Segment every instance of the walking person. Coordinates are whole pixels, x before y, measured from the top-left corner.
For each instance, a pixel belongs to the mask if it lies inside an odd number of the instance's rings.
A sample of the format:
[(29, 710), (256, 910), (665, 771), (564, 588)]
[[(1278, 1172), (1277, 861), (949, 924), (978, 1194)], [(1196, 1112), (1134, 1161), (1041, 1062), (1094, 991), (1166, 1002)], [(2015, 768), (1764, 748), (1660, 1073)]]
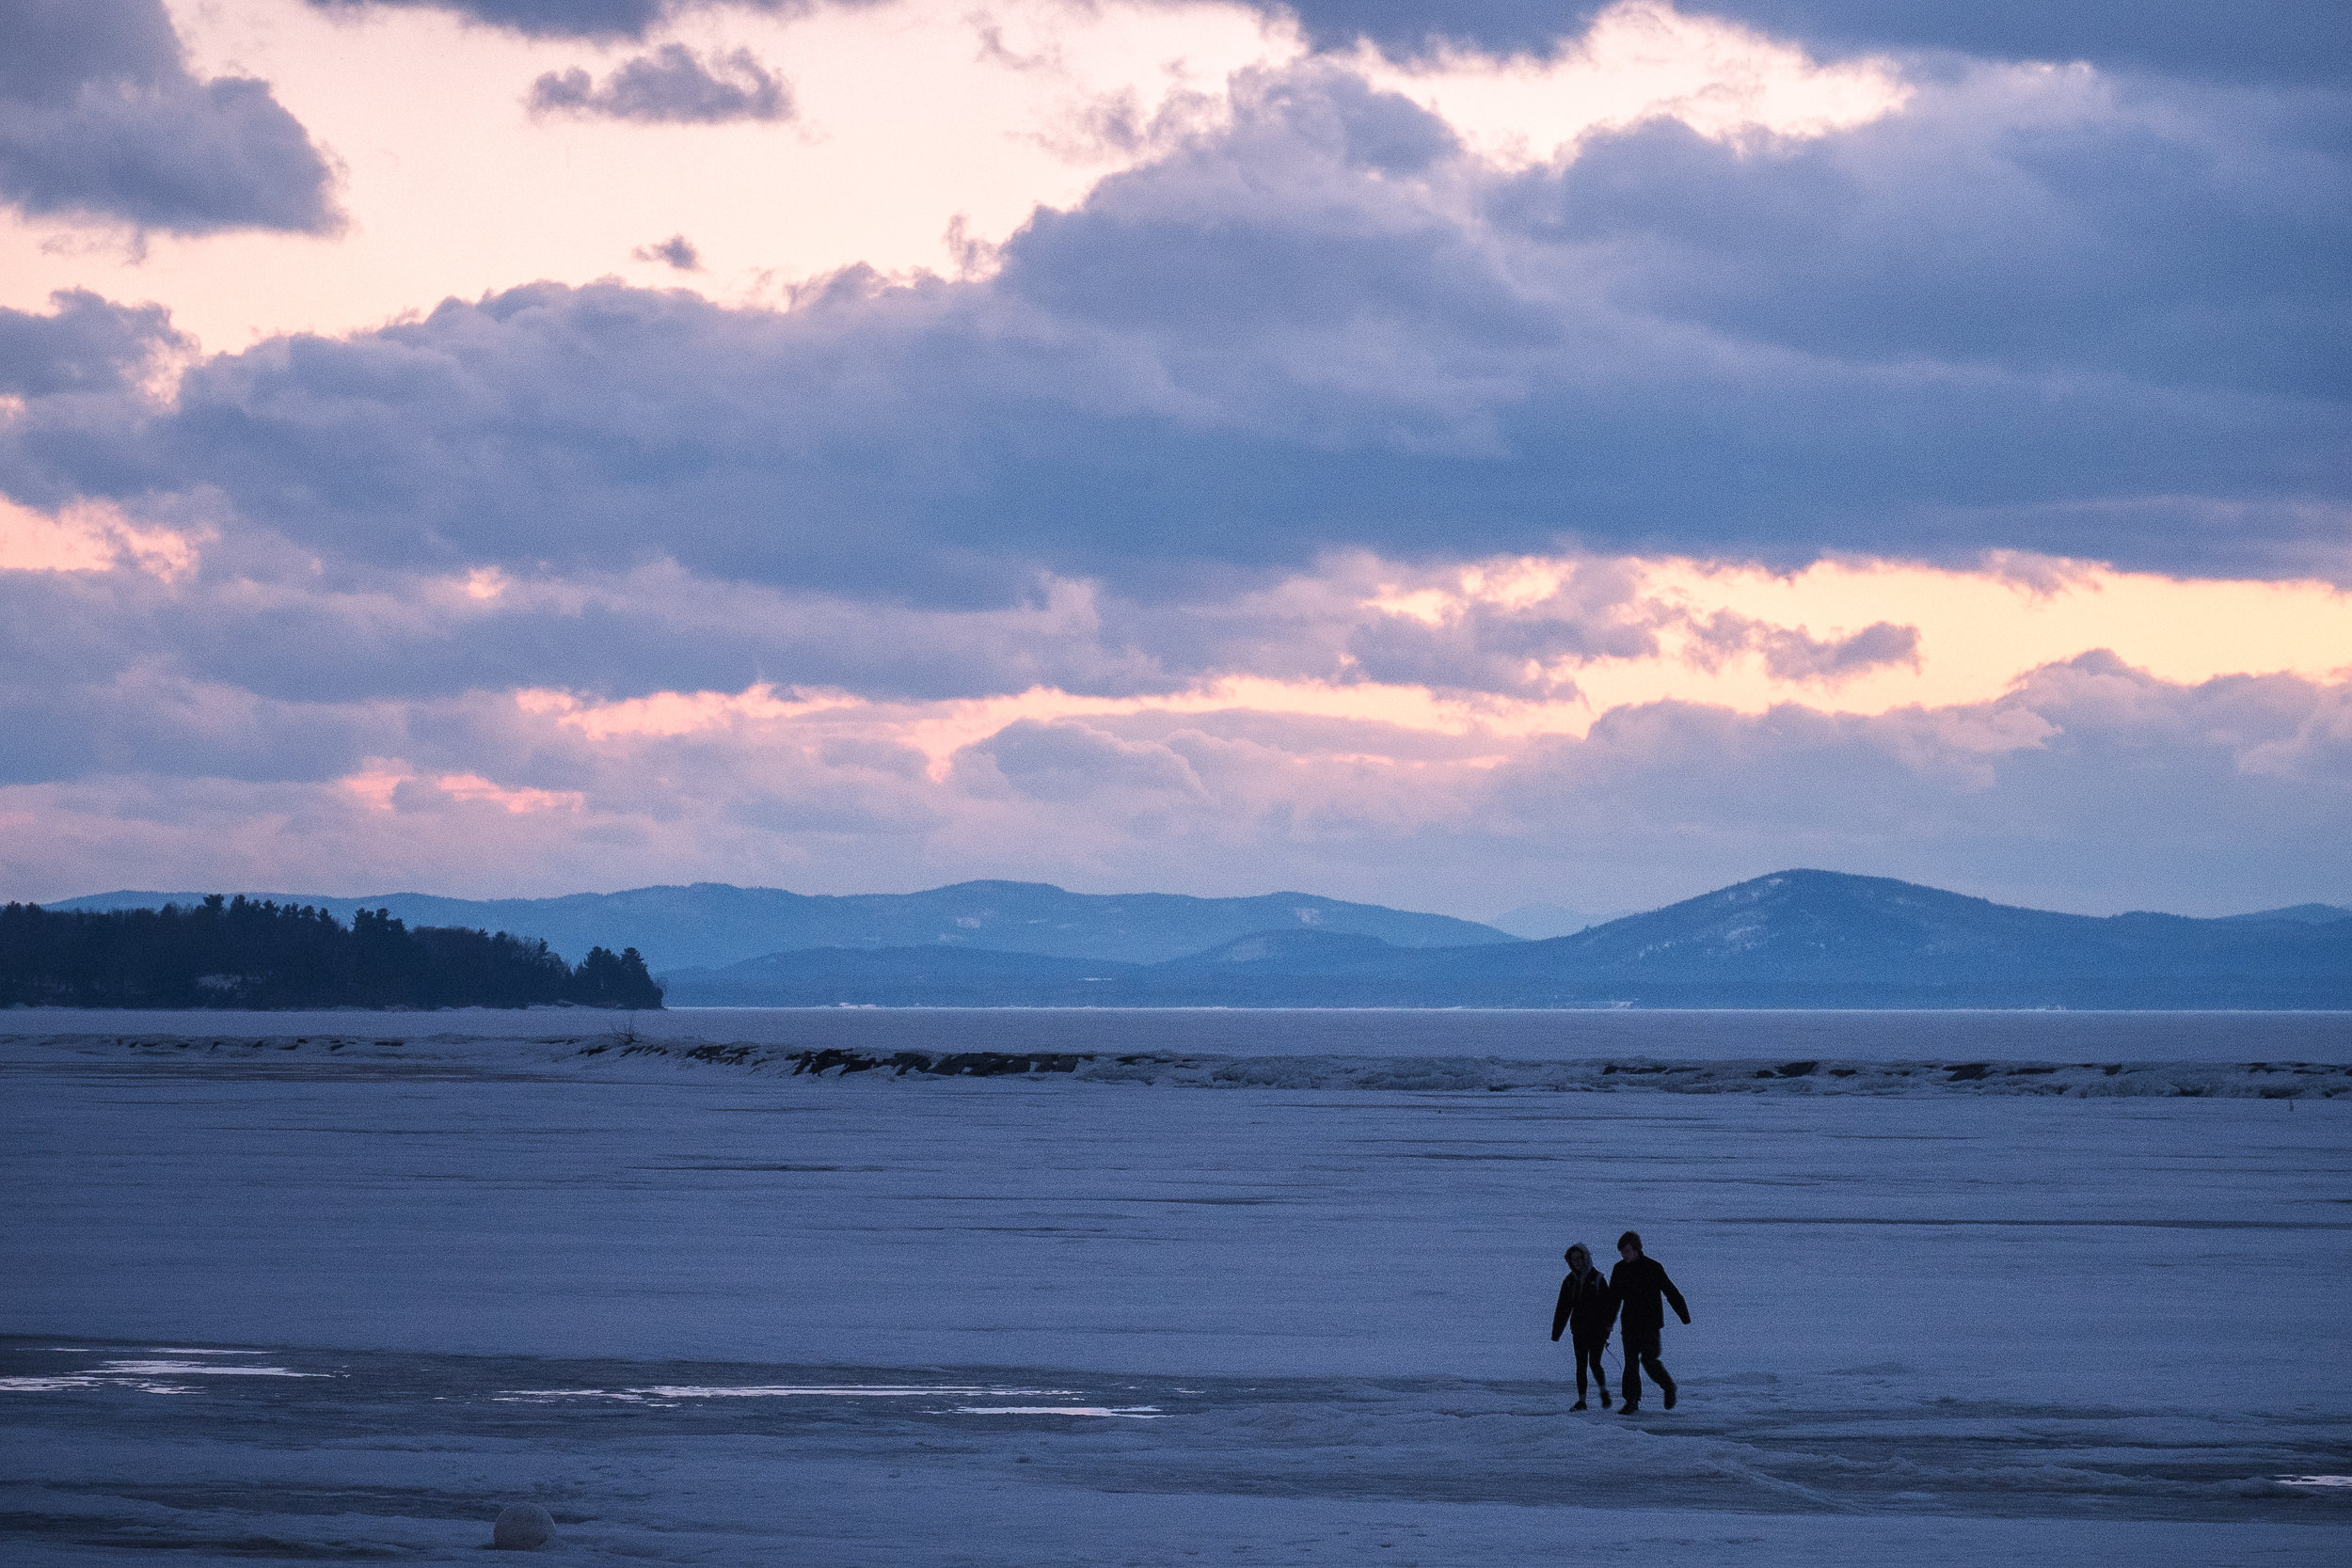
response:
[(1621, 1261), (1613, 1268), (1609, 1284), (1618, 1302), (1624, 1370), (1622, 1414), (1636, 1413), (1641, 1396), (1640, 1368), (1645, 1368), (1662, 1391), (1664, 1408), (1672, 1410), (1677, 1402), (1677, 1386), (1660, 1361), (1661, 1338), (1664, 1318), (1661, 1295), (1686, 1326), (1692, 1322), (1685, 1301), (1661, 1264), (1644, 1255), (1639, 1233), (1629, 1229), (1618, 1240)]
[(1588, 1366), (1604, 1409), (1612, 1406), (1608, 1377), (1601, 1355), (1618, 1310), (1617, 1298), (1607, 1278), (1593, 1265), (1589, 1249), (1580, 1243), (1570, 1246), (1564, 1256), (1570, 1271), (1560, 1287), (1550, 1337), (1557, 1343), (1565, 1328), (1571, 1332), (1571, 1343), (1576, 1361), (1577, 1401), (1571, 1410), (1581, 1411), (1588, 1408), (1586, 1397)]

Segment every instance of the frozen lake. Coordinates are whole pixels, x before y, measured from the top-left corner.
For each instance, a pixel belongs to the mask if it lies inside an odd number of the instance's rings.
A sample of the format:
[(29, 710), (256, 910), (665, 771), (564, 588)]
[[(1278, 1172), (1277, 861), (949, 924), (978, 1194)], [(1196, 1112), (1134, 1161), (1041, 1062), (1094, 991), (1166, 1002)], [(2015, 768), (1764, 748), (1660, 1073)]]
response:
[(278, 1012), (23, 1008), (0, 1010), (0, 1035), (163, 1032), (416, 1037), (453, 1033), (495, 1039), (610, 1030), (621, 1023), (650, 1038), (697, 1038), (818, 1049), (1091, 1052), (1148, 1051), (1229, 1054), (1492, 1056), (1531, 1061), (1595, 1056), (1900, 1058), (1984, 1056), (2038, 1061), (2303, 1061), (2352, 1063), (2352, 1012), (1784, 1011), (1337, 1009), (833, 1008), (679, 1008), (625, 1016), (570, 1008)]
[[(2341, 1297), (2352, 1257), (2352, 1100), (1188, 1089), (1062, 1079), (807, 1079), (695, 1062), (565, 1058), (495, 1044), (418, 1057), (110, 1051), (0, 1043), (7, 1274), (0, 1293), (6, 1553), (11, 1562), (359, 1558), (471, 1561), (501, 1502), (527, 1497), (557, 1515), (561, 1560), (991, 1565), (1534, 1561), (2338, 1563), (2352, 1556), (2352, 1488), (2297, 1482), (2352, 1474), (2352, 1365)], [(1690, 1299), (1695, 1323), (1665, 1330), (1680, 1408), (1569, 1415), (1567, 1354), (1546, 1338), (1561, 1247), (1638, 1226)], [(1900, 1054), (2162, 1058), (2152, 1050), (2042, 1051), (1966, 1036)], [(1753, 1023), (1739, 1057), (1789, 1053)], [(681, 1036), (746, 1037), (683, 1012)]]

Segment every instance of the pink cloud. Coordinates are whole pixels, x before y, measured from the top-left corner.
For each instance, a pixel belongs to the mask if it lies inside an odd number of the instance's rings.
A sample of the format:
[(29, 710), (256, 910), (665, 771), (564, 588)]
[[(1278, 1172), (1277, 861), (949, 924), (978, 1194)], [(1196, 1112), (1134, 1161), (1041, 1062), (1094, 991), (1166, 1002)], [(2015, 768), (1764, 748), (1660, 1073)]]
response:
[(1359, 718), (1304, 721), (1251, 709), (1009, 720), (933, 769), (892, 731), (914, 717), (843, 705), (720, 727), (587, 736), (563, 714), (490, 702), (409, 716), (411, 733), (440, 735), (429, 760), (382, 759), (314, 784), (138, 776), (0, 787), (15, 892), (55, 895), (171, 875), (175, 882), (355, 894), (407, 885), (482, 895), (708, 879), (831, 891), (916, 887), (984, 874), (1059, 880), (1097, 890), (1263, 891), (1286, 886), (1477, 914), (1539, 896), (1615, 908), (1677, 895), (1791, 863), (1902, 875), (2016, 900), (2098, 910), (2154, 904), (2205, 913), (2342, 894), (2352, 856), (2331, 827), (2352, 813), (2352, 685), (2278, 675), (2171, 684), (2101, 655), (2045, 668), (1994, 701), (1859, 716), (1784, 704), (1758, 714), (1674, 701), (1616, 708), (1581, 735), (1444, 736)]

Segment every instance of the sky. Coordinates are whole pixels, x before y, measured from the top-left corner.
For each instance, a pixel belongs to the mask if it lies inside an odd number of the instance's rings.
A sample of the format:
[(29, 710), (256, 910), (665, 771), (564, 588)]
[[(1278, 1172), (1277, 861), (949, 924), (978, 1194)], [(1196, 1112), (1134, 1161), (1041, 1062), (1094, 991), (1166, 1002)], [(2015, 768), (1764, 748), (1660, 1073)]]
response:
[(53, 899), (121, 887), (516, 896), (707, 879), (840, 894), (1006, 877), (1094, 892), (1317, 893), (1482, 918), (1534, 901), (1596, 913), (1650, 907), (1789, 865), (1892, 876), (2045, 909), (2213, 914), (2352, 897), (2352, 19), (2335, 0), (2225, 8), (2176, 0), (1782, 0), (1249, 4), (1134, 0), (12, 0), (0, 38), (0, 898)]

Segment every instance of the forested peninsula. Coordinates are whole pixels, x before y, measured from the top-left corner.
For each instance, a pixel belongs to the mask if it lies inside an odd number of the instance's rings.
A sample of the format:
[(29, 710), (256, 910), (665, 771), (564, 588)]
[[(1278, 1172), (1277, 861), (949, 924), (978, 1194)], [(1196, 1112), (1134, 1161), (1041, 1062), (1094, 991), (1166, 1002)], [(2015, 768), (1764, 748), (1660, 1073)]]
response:
[(212, 895), (194, 905), (101, 911), (54, 911), (18, 902), (0, 907), (0, 1006), (62, 1006), (137, 1008), (511, 1007), (561, 1004), (620, 1008), (659, 1008), (663, 997), (636, 949), (593, 948), (575, 969), (539, 939), (458, 927), (409, 927), (385, 911), (355, 911), (348, 925), (317, 907)]

